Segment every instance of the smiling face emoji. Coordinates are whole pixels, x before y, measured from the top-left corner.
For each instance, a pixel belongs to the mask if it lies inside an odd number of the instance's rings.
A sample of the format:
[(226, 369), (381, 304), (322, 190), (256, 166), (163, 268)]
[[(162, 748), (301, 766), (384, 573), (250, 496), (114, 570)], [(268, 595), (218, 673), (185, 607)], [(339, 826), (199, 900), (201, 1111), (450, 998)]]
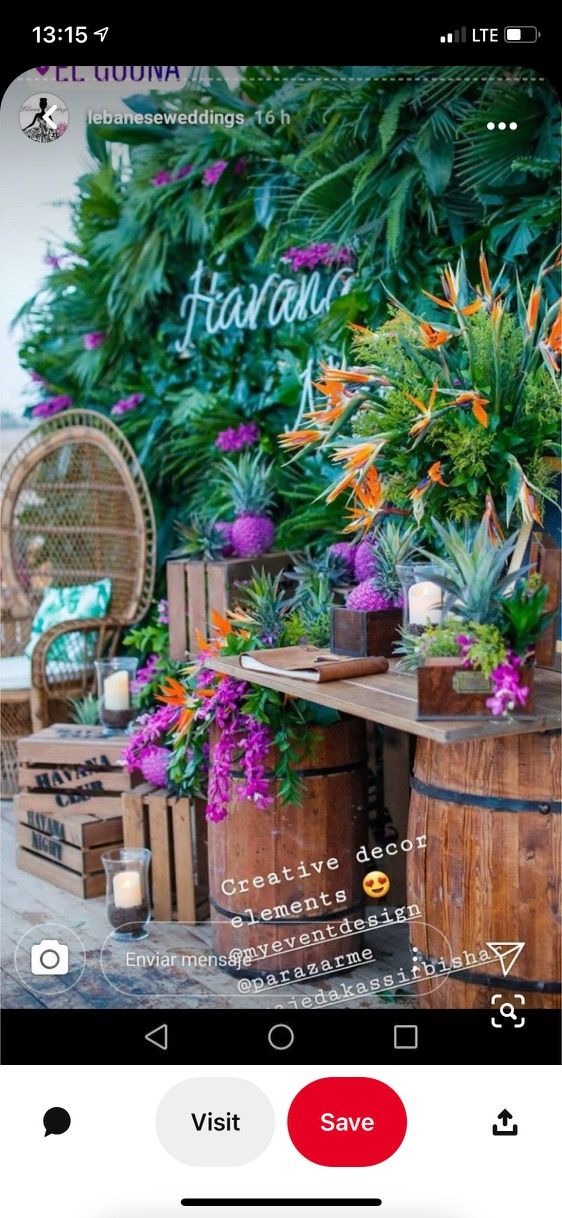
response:
[(380, 871), (373, 871), (364, 876), (363, 883), (363, 889), (367, 896), (376, 899), (380, 899), (388, 894), (390, 887), (390, 881), (387, 875)]

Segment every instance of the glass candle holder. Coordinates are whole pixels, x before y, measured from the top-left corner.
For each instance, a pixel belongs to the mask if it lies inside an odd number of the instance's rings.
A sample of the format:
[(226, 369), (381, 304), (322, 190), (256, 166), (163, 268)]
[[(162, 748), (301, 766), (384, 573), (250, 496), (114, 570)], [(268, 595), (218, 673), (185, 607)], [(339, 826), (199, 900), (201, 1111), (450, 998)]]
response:
[(442, 622), (443, 608), (443, 590), (434, 580), (435, 576), (441, 574), (442, 569), (438, 563), (411, 563), (397, 564), (396, 570), (402, 586), (403, 604), (403, 626), (410, 634), (421, 634), (428, 625), (434, 625)]
[(102, 855), (106, 877), (106, 905), (108, 919), (112, 928), (112, 937), (118, 940), (130, 941), (146, 938), (151, 914), (148, 875), (151, 851), (143, 848), (113, 848)]
[(138, 712), (133, 706), (131, 683), (138, 666), (138, 659), (118, 656), (108, 659), (99, 660), (95, 662), (97, 678), (100, 718), (106, 732), (125, 730)]

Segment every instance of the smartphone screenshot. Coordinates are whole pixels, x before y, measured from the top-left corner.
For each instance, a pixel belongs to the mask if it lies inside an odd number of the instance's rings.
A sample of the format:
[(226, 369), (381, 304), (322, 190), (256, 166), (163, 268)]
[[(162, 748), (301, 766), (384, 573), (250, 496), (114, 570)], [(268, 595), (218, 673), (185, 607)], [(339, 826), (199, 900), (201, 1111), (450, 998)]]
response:
[[(217, 53), (181, 19), (156, 30), (120, 21), (18, 25), (0, 106), (1, 362), (1, 962), (3, 1205), (12, 1218), (139, 1218), (314, 1215), (449, 1218), (550, 1212), (556, 1202), (560, 1072), (560, 672), (560, 371), (562, 352), (559, 81), (552, 67), (555, 25), (457, 25), (389, 18), (368, 50), (371, 65), (188, 66), (171, 58), (312, 58), (314, 51), (235, 37)], [(336, 41), (363, 58), (357, 16)]]

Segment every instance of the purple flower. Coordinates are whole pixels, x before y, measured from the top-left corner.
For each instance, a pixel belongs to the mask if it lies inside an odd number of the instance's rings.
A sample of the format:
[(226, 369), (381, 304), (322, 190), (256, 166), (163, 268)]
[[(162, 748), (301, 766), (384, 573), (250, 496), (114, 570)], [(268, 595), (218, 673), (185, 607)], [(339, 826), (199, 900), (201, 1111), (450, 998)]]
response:
[(174, 180), (180, 180), (189, 175), (193, 167), (192, 163), (188, 163), (182, 167), (176, 172), (174, 176)]
[(494, 715), (504, 715), (520, 706), (525, 706), (529, 693), (529, 687), (523, 684), (524, 677), (521, 671), (522, 659), (509, 650), (506, 660), (495, 668), (490, 675), (492, 684), (493, 692), (491, 697), (485, 703)]
[(59, 395), (44, 400), (38, 403), (31, 411), (31, 416), (34, 417), (48, 418), (74, 405), (71, 397), (67, 395)]
[(40, 374), (34, 370), (31, 370), (29, 375), (32, 382), (38, 384), (44, 385), (47, 384), (47, 380)]
[(139, 767), (144, 778), (148, 782), (152, 783), (158, 787), (166, 787), (168, 779), (168, 766), (172, 757), (172, 751), (167, 748), (153, 745), (145, 749), (141, 758)]
[(159, 659), (158, 655), (154, 653), (147, 658), (144, 666), (137, 670), (134, 677), (131, 682), (131, 693), (138, 694), (146, 684), (150, 683), (154, 678)]
[(120, 399), (111, 407), (111, 415), (118, 416), (124, 414), (136, 408), (144, 399), (144, 394), (140, 393), (133, 393), (128, 398)]
[(220, 432), (217, 436), (215, 442), (215, 446), (224, 452), (238, 452), (252, 445), (258, 441), (260, 434), (260, 430), (256, 423), (252, 422), (247, 424), (243, 423), (236, 428), (228, 428)]
[(62, 258), (49, 254), (44, 257), (44, 264), (54, 269), (60, 269), (62, 262)]
[(218, 160), (203, 171), (203, 183), (207, 186), (212, 186), (218, 181), (228, 166), (228, 161), (224, 160)]
[(247, 168), (249, 163), (247, 159), (242, 157), (238, 159), (235, 163), (233, 167), (233, 174), (238, 175), (244, 173)]
[(126, 767), (130, 772), (141, 769), (142, 760), (148, 748), (159, 743), (166, 734), (173, 726), (180, 713), (180, 708), (173, 706), (162, 706), (153, 712), (144, 714), (138, 717), (134, 724), (134, 731), (123, 753), (123, 760)]
[(171, 183), (173, 180), (171, 173), (164, 170), (159, 170), (151, 179), (151, 185), (155, 186), (155, 187)]
[(104, 332), (100, 331), (94, 331), (83, 335), (83, 345), (86, 350), (94, 350), (100, 347), (104, 343), (106, 336)]
[(162, 598), (158, 603), (157, 607), (158, 619), (158, 623), (162, 625), (169, 625), (169, 607), (167, 598)]
[(313, 270), (319, 265), (330, 267), (343, 264), (348, 264), (355, 259), (354, 251), (349, 247), (345, 246), (339, 247), (331, 243), (324, 242), (302, 247), (290, 247), (282, 256), (282, 261), (290, 264), (293, 271), (306, 270)]

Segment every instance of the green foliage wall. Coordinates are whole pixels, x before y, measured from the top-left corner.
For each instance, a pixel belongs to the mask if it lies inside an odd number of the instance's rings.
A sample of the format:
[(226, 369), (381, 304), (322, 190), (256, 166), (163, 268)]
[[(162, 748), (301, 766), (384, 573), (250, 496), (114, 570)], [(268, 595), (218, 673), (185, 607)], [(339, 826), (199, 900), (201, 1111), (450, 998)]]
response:
[[(135, 114), (206, 109), (218, 116), (236, 113), (245, 120), (235, 125), (91, 127), (88, 136), (93, 168), (78, 180), (73, 210), (73, 237), (64, 250), (48, 251), (49, 271), (44, 287), (22, 312), (25, 330), (21, 362), (45, 382), (38, 394), (43, 400), (61, 397), (107, 412), (119, 401), (141, 393), (142, 401), (118, 417), (145, 467), (158, 515), (161, 559), (173, 543), (173, 521), (215, 501), (216, 433), (250, 417), (260, 424), (262, 446), (277, 462), (278, 543), (293, 546), (338, 533), (344, 505), (314, 502), (329, 478), (322, 457), (286, 467), (276, 445), (275, 433), (294, 423), (302, 389), (301, 376), (309, 358), (341, 358), (348, 344), (347, 320), (381, 324), (386, 313), (383, 283), (411, 307), (421, 306), (420, 290), (463, 243), (470, 270), (482, 241), (491, 252), (517, 265), (524, 287), (556, 238), (558, 219), (558, 102), (550, 86), (526, 72), (506, 83), (504, 68), (489, 69), (485, 84), (468, 69), (286, 69), (247, 67), (234, 94), (215, 68), (206, 86), (193, 79), (182, 92), (126, 98)], [(230, 282), (246, 284), (284, 266), (279, 259), (288, 248), (319, 242), (354, 248), (357, 273), (351, 292), (335, 300), (326, 317), (301, 325), (200, 337), (185, 359), (174, 348), (182, 330), (178, 307), (199, 256), (211, 265), (223, 254)], [(519, 122), (516, 133), (488, 132), (485, 119), (505, 115)], [(214, 182), (206, 182), (205, 169), (227, 162)], [(103, 334), (100, 344), (85, 345), (85, 335)]]

